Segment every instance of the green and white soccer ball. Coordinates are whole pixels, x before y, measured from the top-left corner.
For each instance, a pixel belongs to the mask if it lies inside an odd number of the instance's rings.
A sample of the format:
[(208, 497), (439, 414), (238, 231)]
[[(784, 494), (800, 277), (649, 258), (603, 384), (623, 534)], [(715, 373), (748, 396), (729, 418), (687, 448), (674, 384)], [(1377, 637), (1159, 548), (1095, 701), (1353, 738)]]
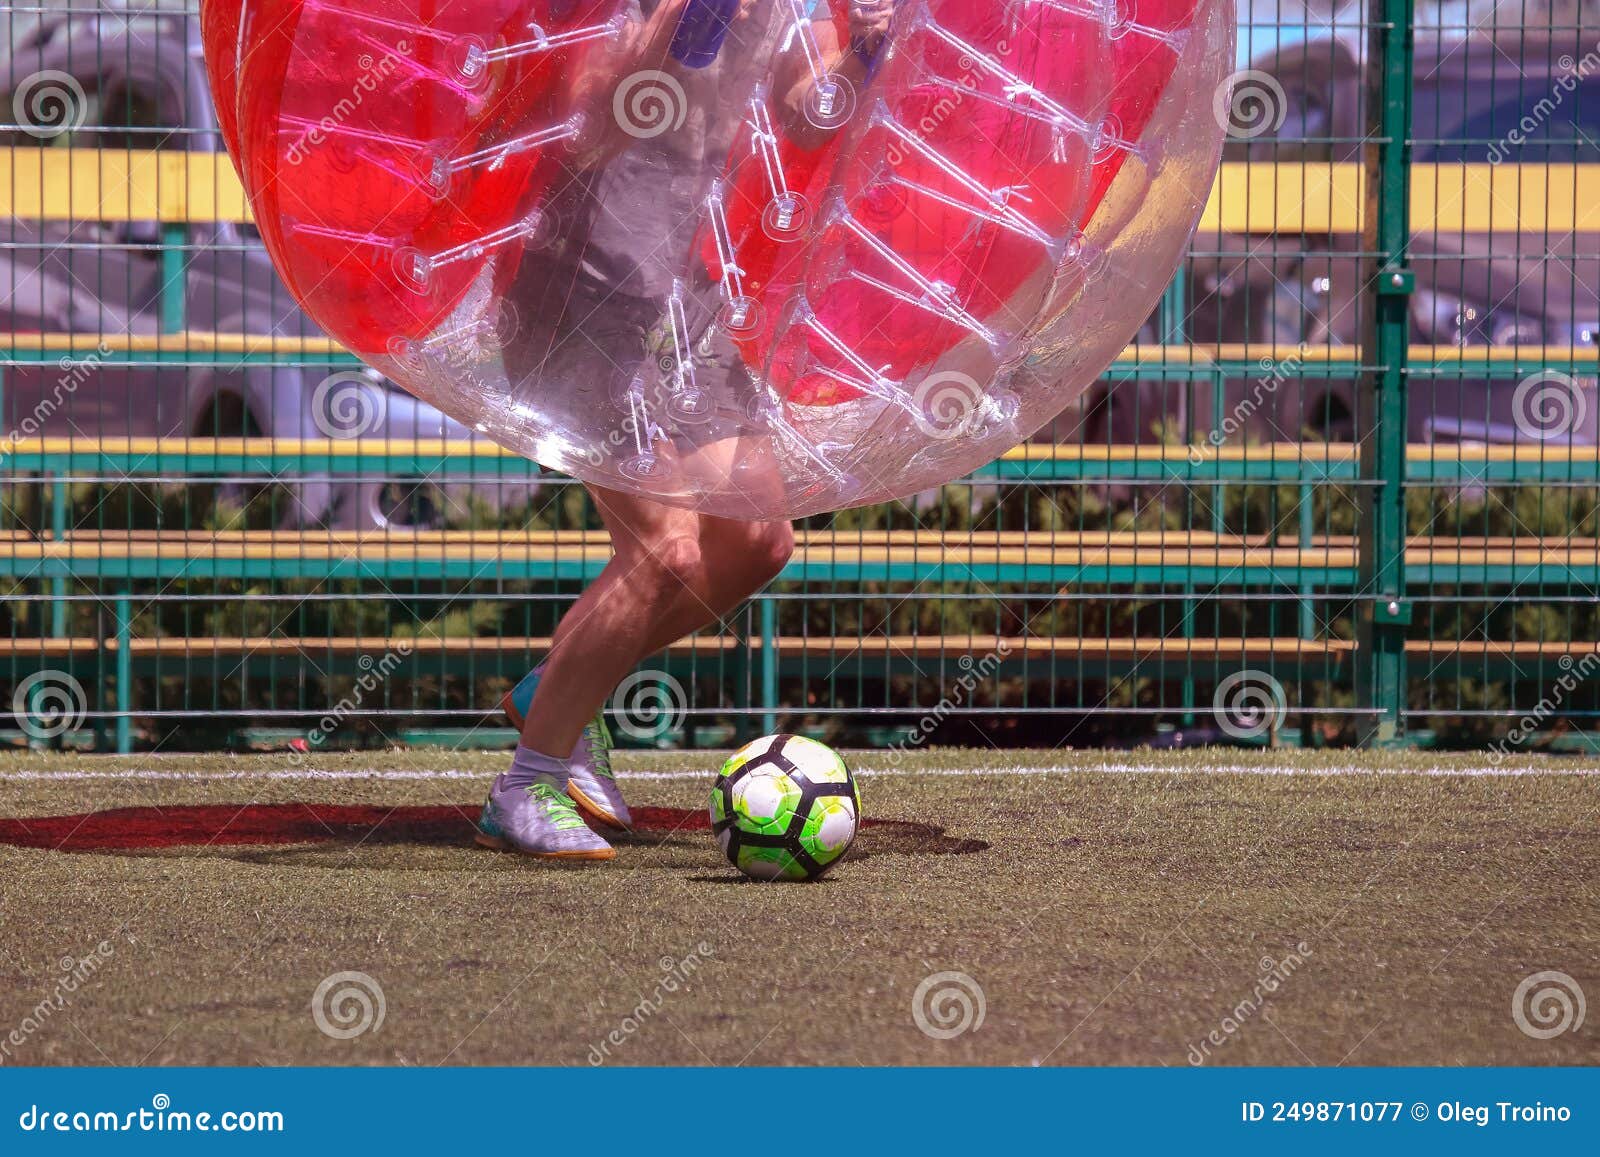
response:
[(861, 816), (859, 789), (843, 759), (827, 745), (802, 737), (781, 734), (762, 737), (743, 747), (724, 763), (711, 793), (710, 818), (721, 849), (742, 873), (757, 880), (814, 880), (845, 856), (856, 834)]

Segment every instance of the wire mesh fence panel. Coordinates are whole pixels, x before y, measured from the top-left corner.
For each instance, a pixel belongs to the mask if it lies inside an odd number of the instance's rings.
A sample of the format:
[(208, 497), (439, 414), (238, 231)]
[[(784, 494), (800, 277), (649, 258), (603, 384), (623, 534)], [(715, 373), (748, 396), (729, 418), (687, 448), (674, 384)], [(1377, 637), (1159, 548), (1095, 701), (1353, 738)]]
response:
[[(1595, 399), (1600, 267), (1600, 14), (1591, 3), (1456, 5), (1371, 0), (1365, 5), (1241, 4), (1236, 74), (1214, 97), (1224, 162), (1187, 260), (1138, 335), (1076, 407), (972, 475), (892, 504), (803, 519), (794, 556), (760, 597), (645, 663), (607, 705), (627, 743), (715, 745), (780, 727), (853, 742), (1034, 744), (1431, 742), (1511, 748), (1579, 743), (1599, 709), (1595, 611), (1600, 571), (1600, 410)], [(523, 459), (382, 378), (321, 333), (277, 274), (220, 139), (192, 9), (173, 3), (123, 7), (80, 3), (0, 9), (0, 291), (2, 695), (18, 742), (111, 748), (510, 742), (501, 699), (549, 650), (565, 610), (611, 558), (610, 543), (584, 486)], [(1137, 0), (1117, 0), (1118, 27), (1137, 21)]]

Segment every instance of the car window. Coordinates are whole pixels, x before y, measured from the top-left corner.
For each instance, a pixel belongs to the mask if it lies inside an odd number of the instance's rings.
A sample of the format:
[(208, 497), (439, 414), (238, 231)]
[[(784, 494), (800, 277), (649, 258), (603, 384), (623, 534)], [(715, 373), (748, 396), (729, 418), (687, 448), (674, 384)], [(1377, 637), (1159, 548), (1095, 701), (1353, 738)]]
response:
[(1600, 82), (1565, 88), (1560, 83), (1526, 98), (1502, 102), (1466, 120), (1441, 143), (1420, 146), (1413, 152), (1417, 160), (1444, 162), (1493, 163), (1513, 159), (1523, 163), (1600, 163)]

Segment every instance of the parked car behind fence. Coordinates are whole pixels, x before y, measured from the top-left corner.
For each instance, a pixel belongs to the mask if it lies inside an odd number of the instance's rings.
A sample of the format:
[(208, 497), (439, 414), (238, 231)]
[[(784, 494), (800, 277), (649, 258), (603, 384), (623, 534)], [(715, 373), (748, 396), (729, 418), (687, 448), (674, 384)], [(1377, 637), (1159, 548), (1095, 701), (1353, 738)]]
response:
[[(1415, 57), (1412, 138), (1413, 182), (1425, 180), (1428, 164), (1558, 166), (1600, 162), (1600, 63), (1576, 31), (1526, 32), (1501, 46), (1488, 34), (1418, 43)], [(1417, 228), (1410, 237), (1408, 260), (1417, 280), (1410, 307), (1411, 342), (1440, 350), (1593, 347), (1600, 338), (1600, 236), (1590, 233), (1554, 234), (1526, 227), (1511, 235)], [(1221, 255), (1193, 263), (1198, 304), (1189, 321), (1196, 342), (1269, 342), (1290, 350), (1358, 346), (1366, 297), (1360, 284), (1361, 238), (1355, 234), (1287, 233), (1196, 239)], [(1550, 371), (1531, 386), (1515, 377), (1487, 378), (1466, 369), (1410, 376), (1407, 440), (1414, 443), (1551, 444), (1593, 446), (1600, 428), (1595, 379)], [(1313, 166), (1360, 161), (1364, 127), (1364, 76), (1356, 48), (1339, 39), (1319, 39), (1269, 53), (1252, 64), (1276, 129), (1228, 144), (1224, 160)], [(1228, 382), (1226, 410), (1247, 412), (1245, 434), (1254, 441), (1352, 441), (1370, 431), (1372, 416), (1358, 414), (1354, 381), (1301, 375), (1295, 366), (1267, 368), (1269, 405), (1239, 404), (1260, 391), (1260, 382)], [(1198, 390), (1195, 421), (1202, 434), (1214, 418)]]

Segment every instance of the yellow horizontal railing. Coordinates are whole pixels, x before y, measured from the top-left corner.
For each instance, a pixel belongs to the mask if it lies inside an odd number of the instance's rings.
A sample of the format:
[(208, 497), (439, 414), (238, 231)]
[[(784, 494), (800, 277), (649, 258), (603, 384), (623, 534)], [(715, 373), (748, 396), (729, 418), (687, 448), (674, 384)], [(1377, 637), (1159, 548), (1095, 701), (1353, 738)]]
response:
[[(0, 355), (59, 353), (85, 357), (119, 354), (190, 354), (203, 353), (286, 356), (338, 354), (345, 348), (333, 338), (262, 335), (205, 331), (186, 331), (170, 334), (0, 333)], [(1128, 346), (1114, 358), (1115, 365), (1146, 367), (1154, 371), (1166, 366), (1205, 366), (1229, 363), (1249, 363), (1263, 374), (1278, 370), (1291, 377), (1295, 366), (1352, 362), (1360, 357), (1355, 346), (1299, 346), (1269, 343), (1213, 343), (1204, 345), (1137, 344)], [(1410, 364), (1440, 364), (1521, 363), (1556, 367), (1571, 366), (1586, 376), (1600, 369), (1600, 347), (1558, 345), (1462, 346), (1415, 343), (1408, 347), (1407, 358)]]
[(64, 353), (86, 357), (119, 354), (184, 354), (205, 353), (284, 356), (337, 354), (345, 352), (342, 344), (329, 337), (278, 336), (204, 331), (184, 331), (170, 334), (150, 334), (36, 333), (0, 334), (0, 353)]
[[(32, 219), (183, 222), (248, 221), (250, 212), (235, 170), (225, 155), (204, 153), (15, 147), (0, 149), (0, 216)], [(1411, 167), (1412, 228), (1422, 232), (1532, 232), (1557, 236), (1575, 232), (1600, 232), (1600, 165), (1420, 164)], [(1363, 227), (1362, 167), (1355, 163), (1256, 163), (1223, 164), (1201, 223), (1201, 230), (1241, 233), (1356, 233)]]
[[(798, 535), (796, 563), (818, 567), (851, 568), (889, 565), (1083, 567), (1250, 568), (1355, 568), (1359, 562), (1359, 541), (1353, 536), (1332, 536), (1298, 544), (1289, 540), (1178, 531), (1122, 532), (1035, 531), (1030, 534), (923, 531), (905, 535), (863, 534), (853, 531), (812, 530)], [(3, 545), (9, 560), (154, 560), (310, 562), (363, 560), (397, 563), (435, 560), (521, 562), (605, 562), (613, 552), (605, 534), (534, 534), (512, 530), (449, 532), (411, 531), (126, 532), (77, 530), (57, 539), (12, 538)], [(1405, 561), (1419, 567), (1600, 567), (1600, 539), (1545, 539), (1538, 536), (1465, 538), (1422, 535), (1405, 540)]]
[[(1246, 362), (1255, 365), (1262, 374), (1278, 370), (1291, 377), (1295, 366), (1357, 361), (1361, 354), (1356, 346), (1324, 345), (1295, 345), (1261, 342), (1224, 342), (1218, 343), (1174, 345), (1136, 344), (1127, 347), (1114, 359), (1117, 366), (1205, 365)], [(1600, 347), (1563, 345), (1463, 346), (1418, 342), (1407, 347), (1407, 363), (1522, 363), (1555, 366), (1575, 365), (1585, 372), (1600, 365)]]
[[(270, 456), (340, 459), (381, 459), (397, 455), (437, 458), (522, 459), (522, 455), (484, 439), (337, 439), (168, 437), (54, 436), (18, 439), (3, 447), (7, 456), (58, 455), (104, 455), (157, 458), (168, 456), (265, 457)], [(1411, 463), (1511, 463), (1548, 468), (1600, 463), (1600, 447), (1552, 443), (1530, 444), (1410, 444), (1405, 451)], [(1198, 448), (1189, 444), (1084, 444), (1029, 442), (1012, 447), (1002, 455), (1003, 460), (1029, 462), (1081, 461), (1088, 463), (1190, 461)], [(1360, 448), (1352, 443), (1300, 443), (1280, 442), (1198, 447), (1206, 462), (1305, 462), (1323, 466), (1356, 463)]]
[(249, 209), (237, 174), (226, 154), (147, 151), (15, 147), (0, 149), (0, 216), (47, 220), (158, 221), (183, 222), (249, 221)]
[[(1552, 164), (1419, 164), (1411, 166), (1411, 228), (1418, 233), (1536, 233), (1557, 237), (1572, 233), (1600, 232), (1600, 165)], [(1201, 232), (1268, 233), (1359, 233), (1365, 220), (1362, 166), (1354, 163), (1278, 164), (1264, 162), (1223, 164), (1200, 224)]]

